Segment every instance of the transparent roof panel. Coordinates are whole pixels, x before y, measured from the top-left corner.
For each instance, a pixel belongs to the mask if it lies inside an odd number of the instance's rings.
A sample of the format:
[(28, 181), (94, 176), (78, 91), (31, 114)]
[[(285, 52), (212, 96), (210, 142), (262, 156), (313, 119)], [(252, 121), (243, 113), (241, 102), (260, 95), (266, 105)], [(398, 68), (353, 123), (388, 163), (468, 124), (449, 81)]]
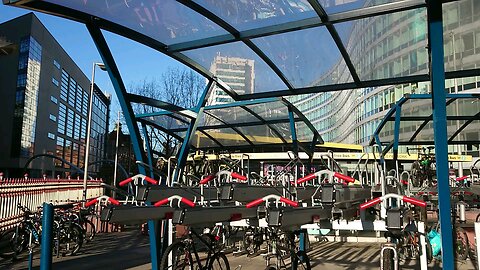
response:
[(148, 36), (160, 41), (168, 45), (174, 43), (184, 42), (221, 35), (228, 35), (226, 31), (210, 20), (175, 0), (147, 1), (148, 2), (140, 1), (114, 0), (104, 1), (69, 0), (49, 0), (45, 1), (84, 12), (106, 20), (114, 22)]
[(355, 68), (361, 80), (371, 80), (400, 77), (417, 74), (424, 74), (428, 73), (427, 36), (426, 8), (419, 8), (411, 10), (367, 18), (345, 23), (335, 24), (335, 28), (343, 30), (339, 34), (345, 47), (346, 47)]
[(240, 31), (249, 30), (255, 28), (265, 27), (305, 19), (316, 17), (320, 21), (313, 9), (307, 0), (289, 0), (285, 1), (281, 0), (269, 1), (247, 0), (193, 0), (198, 4), (211, 11), (225, 21)]
[(292, 138), (290, 128), (290, 124), (288, 123), (278, 123), (269, 125), (274, 129), (285, 139), (287, 143), (291, 143), (292, 142)]
[(186, 118), (181, 116), (168, 114), (170, 115), (164, 115), (145, 117), (144, 119), (148, 120), (162, 127), (170, 130), (173, 129), (187, 128), (190, 121)]
[(366, 7), (368, 7), (395, 2), (401, 1), (403, 0), (317, 0), (328, 14), (339, 13), (348, 11), (355, 10)]
[(278, 101), (276, 102), (271, 102), (267, 103), (250, 105), (246, 106), (249, 109), (261, 117), (265, 119), (271, 120), (288, 119), (288, 109), (283, 102)]
[(277, 135), (274, 131), (267, 126), (265, 125), (255, 125), (257, 126), (252, 126), (238, 127), (239, 130), (248, 137), (248, 139), (254, 143), (255, 144), (282, 144), (283, 140), (279, 137)]
[(268, 65), (253, 51), (242, 42), (231, 43), (181, 52), (197, 62), (202, 66), (231, 87), (237, 94), (248, 94), (287, 89), (287, 87)]
[(210, 148), (221, 147), (221, 145), (220, 145), (213, 140), (204, 133), (199, 131), (197, 131), (194, 135), (192, 139), (192, 145), (196, 148)]
[[(453, 141), (480, 141), (480, 133), (478, 129), (478, 128), (480, 124), (480, 120), (474, 120), (464, 129), (457, 135), (453, 139)], [(465, 122), (466, 121), (459, 121), (459, 126), (462, 127)], [(457, 126), (455, 122), (455, 127)]]
[(296, 122), (295, 125), (296, 126), (297, 140), (300, 142), (312, 142), (313, 136), (313, 134), (306, 124), (303, 122)]
[(418, 100), (408, 99), (403, 104), (401, 108), (401, 116), (423, 116), (427, 117), (431, 115), (432, 113), (432, 101), (429, 99)]
[(449, 104), (447, 107), (447, 116), (453, 116), (457, 115), (464, 116), (473, 116), (480, 112), (480, 104), (477, 100), (465, 99), (457, 99)]
[[(232, 129), (230, 128), (216, 128), (218, 129), (213, 129), (205, 130), (205, 132), (219, 142), (221, 145), (226, 146), (236, 146), (249, 145), (249, 143), (238, 133)], [(200, 147), (204, 147), (203, 145)]]
[(215, 116), (230, 124), (243, 123), (251, 121), (259, 121), (241, 107), (235, 106), (236, 107), (231, 107), (216, 109), (209, 109), (207, 113)]
[[(308, 86), (332, 84), (332, 77), (336, 76), (337, 83), (341, 83), (338, 76), (335, 72), (334, 66), (338, 65), (341, 61), (345, 65), (344, 61), (336, 45), (325, 26), (308, 29), (253, 39), (253, 41), (275, 64), (284, 74), (292, 85), (299, 88)], [(330, 80), (325, 80), (326, 76)]]
[[(409, 141), (412, 137), (414, 134), (424, 122), (425, 121), (401, 121), (400, 124), (400, 141)], [(420, 137), (422, 136), (417, 136), (415, 140), (416, 141), (422, 140), (424, 139)]]

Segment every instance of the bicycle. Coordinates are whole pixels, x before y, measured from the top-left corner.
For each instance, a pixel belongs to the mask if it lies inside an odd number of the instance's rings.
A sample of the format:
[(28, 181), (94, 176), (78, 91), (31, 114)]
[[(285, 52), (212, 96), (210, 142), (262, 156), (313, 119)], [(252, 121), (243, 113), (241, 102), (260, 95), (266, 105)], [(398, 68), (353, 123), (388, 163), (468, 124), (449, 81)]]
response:
[[(189, 269), (202, 269), (211, 270), (215, 269), (230, 270), (230, 266), (226, 255), (222, 252), (220, 247), (223, 246), (217, 243), (219, 239), (214, 235), (210, 233), (200, 235), (194, 229), (190, 229), (185, 239), (175, 242), (168, 246), (161, 260), (160, 269), (164, 270), (183, 269), (189, 267)], [(200, 256), (198, 248), (194, 238), (198, 240), (207, 248), (206, 257)]]
[(433, 145), (428, 147), (410, 148), (407, 147), (407, 154), (410, 155), (410, 150), (416, 150), (418, 153), (418, 160), (414, 161), (412, 165), (412, 170), (411, 174), (412, 178), (412, 187), (421, 187), (426, 186), (428, 187), (433, 186), (433, 182), (436, 168), (435, 167), (436, 162), (435, 155), (432, 151), (434, 149)]
[[(286, 258), (290, 258), (291, 269), (306, 270), (311, 270), (310, 260), (306, 252), (298, 249), (297, 247), (296, 240), (295, 240), (299, 233), (299, 231), (289, 232), (284, 232), (276, 228), (268, 228), (267, 233), (268, 243), (269, 247), (272, 252), (271, 255), (266, 257), (266, 270), (278, 270), (287, 268)], [(273, 258), (277, 259), (275, 263), (271, 263), (270, 260)]]

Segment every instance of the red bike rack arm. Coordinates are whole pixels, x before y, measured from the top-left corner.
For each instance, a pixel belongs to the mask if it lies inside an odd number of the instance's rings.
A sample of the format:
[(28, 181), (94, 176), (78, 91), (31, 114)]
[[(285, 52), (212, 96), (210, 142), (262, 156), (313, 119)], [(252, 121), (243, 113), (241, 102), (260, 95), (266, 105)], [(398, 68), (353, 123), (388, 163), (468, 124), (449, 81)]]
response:
[(232, 172), (231, 175), (231, 177), (242, 181), (246, 181), (247, 179), (247, 177), (235, 172)]
[(119, 182), (119, 186), (123, 186), (131, 182), (132, 180), (133, 182), (133, 178), (131, 177), (129, 178), (128, 178)]
[(284, 203), (293, 207), (298, 207), (298, 202), (294, 201), (291, 200), (277, 195), (271, 194), (255, 200), (251, 202), (246, 204), (246, 208), (251, 208), (261, 204), (262, 203), (267, 201), (270, 199), (274, 199), (278, 202), (280, 202)]
[(199, 182), (200, 185), (203, 185), (209, 182), (214, 179), (215, 179), (216, 176), (214, 175), (208, 175)]
[(353, 183), (355, 182), (355, 179), (346, 175), (338, 173), (339, 172), (336, 172), (332, 175), (337, 178), (342, 180), (346, 182)]
[(465, 180), (469, 178), (469, 176), (461, 176), (463, 177), (458, 177), (457, 176), (456, 181), (461, 181)]
[(181, 202), (193, 208), (194, 206), (195, 208), (195, 204), (194, 202), (183, 197), (176, 195), (174, 195), (167, 198), (163, 199), (159, 201), (154, 204), (155, 207), (159, 207), (159, 206), (167, 204), (172, 201), (172, 200), (177, 199)]
[(382, 202), (384, 200), (390, 198), (395, 198), (400, 199), (405, 202), (408, 203), (421, 207), (426, 207), (426, 202), (410, 197), (400, 195), (396, 194), (387, 194), (387, 195), (373, 199), (364, 203), (360, 204), (360, 209), (363, 210), (371, 207), (377, 204)]

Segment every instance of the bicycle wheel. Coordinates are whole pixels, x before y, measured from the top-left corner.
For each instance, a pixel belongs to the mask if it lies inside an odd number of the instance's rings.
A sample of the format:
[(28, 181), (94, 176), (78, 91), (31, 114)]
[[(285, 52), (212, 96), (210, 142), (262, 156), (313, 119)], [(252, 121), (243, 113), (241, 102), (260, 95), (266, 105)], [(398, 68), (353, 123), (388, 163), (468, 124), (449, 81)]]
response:
[(184, 242), (176, 242), (168, 246), (163, 255), (161, 259), (160, 269), (164, 270), (189, 269), (193, 269), (194, 261), (191, 253), (189, 249)]
[(89, 219), (85, 219), (82, 224), (82, 227), (84, 232), (85, 242), (87, 242), (92, 241), (96, 234), (96, 227), (93, 222)]
[(296, 254), (295, 258), (292, 262), (292, 269), (297, 270), (311, 270), (311, 267), (309, 258), (306, 252), (304, 251), (298, 251)]
[(7, 259), (11, 258), (14, 254), (14, 247), (13, 243), (14, 243), (15, 232), (15, 228), (12, 228), (7, 230), (0, 235), (0, 257), (3, 258)]
[(230, 270), (229, 262), (225, 254), (221, 253), (215, 253), (210, 260), (207, 270)]
[(256, 231), (256, 229), (252, 228), (247, 228), (244, 235), (243, 240), (243, 244), (246, 251), (247, 251), (248, 255), (252, 255), (256, 253), (259, 249), (261, 244), (263, 241), (263, 236)]
[(61, 255), (71, 256), (76, 254), (80, 249), (83, 243), (83, 231), (81, 227), (76, 225), (69, 225), (65, 224), (60, 230), (59, 247)]
[(455, 247), (455, 255), (458, 260), (464, 260), (467, 258), (469, 251), (469, 247), (468, 238), (463, 228), (455, 228), (455, 243), (454, 241)]
[(383, 258), (383, 270), (393, 270), (395, 269), (395, 265), (394, 256), (393, 250), (389, 249), (385, 249), (384, 251)]

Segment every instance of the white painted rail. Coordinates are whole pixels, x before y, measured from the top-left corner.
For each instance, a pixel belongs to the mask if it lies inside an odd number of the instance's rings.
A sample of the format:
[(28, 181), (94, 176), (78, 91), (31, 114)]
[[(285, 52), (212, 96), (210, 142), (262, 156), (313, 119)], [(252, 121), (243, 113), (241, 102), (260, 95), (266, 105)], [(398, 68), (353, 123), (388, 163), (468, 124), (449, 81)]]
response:
[[(34, 211), (45, 202), (48, 202), (57, 205), (80, 201), (82, 199), (83, 183), (83, 179), (65, 179), (35, 178), (3, 178), (0, 174), (0, 231), (13, 226), (19, 221), (22, 216), (21, 210), (16, 206), (20, 204)], [(87, 199), (98, 197), (104, 195), (104, 189), (102, 186), (102, 179), (88, 180)]]

